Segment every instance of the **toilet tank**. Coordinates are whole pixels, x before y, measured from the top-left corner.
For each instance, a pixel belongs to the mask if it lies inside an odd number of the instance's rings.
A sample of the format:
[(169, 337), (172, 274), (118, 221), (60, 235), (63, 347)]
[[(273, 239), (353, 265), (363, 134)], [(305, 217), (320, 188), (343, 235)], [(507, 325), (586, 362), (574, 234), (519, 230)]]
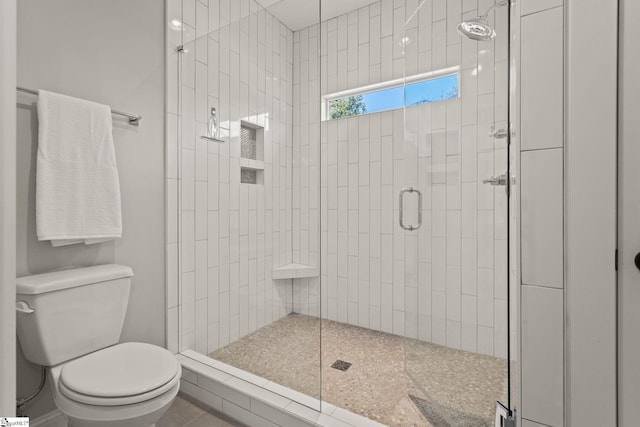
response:
[(117, 343), (120, 337), (127, 309), (132, 271), (130, 267), (114, 264), (64, 270), (18, 278), (16, 285), (17, 335), (25, 356), (28, 360), (39, 365), (52, 366)]

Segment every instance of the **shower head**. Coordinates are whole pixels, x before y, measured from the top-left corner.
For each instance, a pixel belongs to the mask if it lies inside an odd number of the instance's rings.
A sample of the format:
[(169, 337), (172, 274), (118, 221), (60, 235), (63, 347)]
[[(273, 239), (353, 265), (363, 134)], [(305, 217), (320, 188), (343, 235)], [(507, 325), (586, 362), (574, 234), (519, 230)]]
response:
[(461, 22), (457, 27), (458, 33), (473, 40), (480, 41), (488, 41), (494, 39), (496, 35), (495, 30), (490, 25), (487, 20), (488, 14), (495, 8), (507, 5), (509, 4), (509, 0), (503, 0), (494, 4), (483, 14), (476, 18)]
[(496, 34), (494, 29), (492, 28), (484, 17), (479, 17), (477, 18), (468, 20), (460, 23), (457, 27), (459, 33), (473, 40), (480, 41), (488, 41), (493, 39)]

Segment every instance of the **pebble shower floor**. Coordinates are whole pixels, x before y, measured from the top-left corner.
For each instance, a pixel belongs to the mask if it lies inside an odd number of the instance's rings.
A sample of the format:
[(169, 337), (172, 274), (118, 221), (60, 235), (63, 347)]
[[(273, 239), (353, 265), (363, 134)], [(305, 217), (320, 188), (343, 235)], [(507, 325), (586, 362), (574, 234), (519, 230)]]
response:
[[(507, 360), (444, 347), (328, 320), (322, 320), (322, 396), (320, 396), (320, 319), (298, 314), (291, 314), (211, 354), (212, 358), (234, 366), (309, 395), (326, 401), (390, 426), (461, 427), (488, 427), (493, 425), (496, 400), (506, 401), (507, 371)], [(331, 365), (338, 360), (352, 363), (347, 371), (332, 369)]]

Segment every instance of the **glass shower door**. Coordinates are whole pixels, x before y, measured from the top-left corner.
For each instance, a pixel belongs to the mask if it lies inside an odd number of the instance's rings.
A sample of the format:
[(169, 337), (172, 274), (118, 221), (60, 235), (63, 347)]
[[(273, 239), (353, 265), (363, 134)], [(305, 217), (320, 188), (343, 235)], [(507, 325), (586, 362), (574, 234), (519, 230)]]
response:
[[(493, 40), (479, 41), (460, 35), (456, 28), (460, 22), (474, 20), (493, 6), (494, 2), (447, 2), (444, 9), (434, 2), (425, 1), (407, 12), (402, 37), (395, 41), (394, 48), (403, 62), (405, 84), (404, 135), (394, 141), (394, 202), (396, 206), (393, 231), (394, 273), (394, 301), (404, 301), (404, 307), (395, 307), (394, 316), (404, 317), (404, 330), (393, 331), (405, 337), (405, 370), (417, 389), (409, 397), (431, 424), (494, 426), (497, 400), (509, 407), (508, 342), (508, 204), (507, 186), (508, 166), (508, 8), (498, 3), (485, 17), (496, 34)], [(456, 82), (443, 82), (447, 75)]]
[[(299, 400), (301, 404), (319, 409), (320, 387), (320, 324), (319, 279), (300, 275), (299, 263), (318, 266), (317, 249), (308, 242), (319, 242), (318, 199), (308, 194), (320, 194), (316, 170), (319, 155), (300, 159), (299, 153), (309, 153), (310, 135), (301, 146), (298, 127), (299, 113), (294, 115), (293, 104), (299, 101), (298, 91), (294, 93), (294, 62), (299, 60), (293, 31), (275, 14), (254, 0), (229, 0), (206, 2), (181, 0), (173, 12), (175, 31), (180, 34), (177, 58), (177, 103), (174, 121), (179, 137), (176, 150), (178, 160), (176, 185), (178, 236), (178, 282), (174, 298), (179, 317), (179, 352), (243, 378), (250, 378), (258, 385)], [(316, 167), (302, 176), (300, 164), (303, 160)], [(301, 393), (316, 399), (300, 398)], [(303, 188), (293, 182), (306, 184)]]

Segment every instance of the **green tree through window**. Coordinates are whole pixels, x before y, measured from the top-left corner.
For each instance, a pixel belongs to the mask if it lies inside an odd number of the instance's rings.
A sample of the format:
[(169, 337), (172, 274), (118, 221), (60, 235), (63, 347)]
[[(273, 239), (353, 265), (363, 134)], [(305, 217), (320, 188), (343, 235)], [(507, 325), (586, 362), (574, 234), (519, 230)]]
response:
[(353, 116), (364, 114), (367, 112), (366, 106), (363, 100), (363, 96), (360, 95), (343, 98), (330, 102), (330, 113), (331, 119), (336, 119), (344, 117)]

